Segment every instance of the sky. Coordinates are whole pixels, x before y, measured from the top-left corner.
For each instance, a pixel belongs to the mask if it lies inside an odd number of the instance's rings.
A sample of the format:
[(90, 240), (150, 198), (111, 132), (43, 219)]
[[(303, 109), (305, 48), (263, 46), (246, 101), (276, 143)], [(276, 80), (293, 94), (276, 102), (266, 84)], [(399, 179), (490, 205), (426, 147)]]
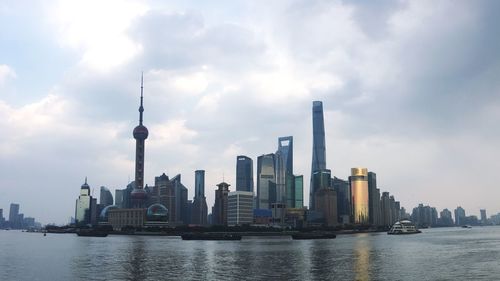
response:
[(194, 191), (194, 170), (206, 169), (206, 194), (209, 207), (213, 205), (215, 185), (224, 180), (234, 187), (237, 155), (246, 155), (254, 159), (254, 173), (258, 155), (276, 152), (279, 136), (294, 136), (294, 174), (304, 174), (304, 202), (308, 202), (312, 149), (312, 100), (323, 100), (326, 136), (327, 166), (335, 176), (346, 179), (352, 167), (365, 167), (376, 173), (379, 188), (392, 194), (409, 211), (420, 203), (452, 210), (461, 205), (468, 214), (479, 215), (479, 209), (485, 208), (489, 216), (500, 211), (500, 190), (497, 176), (500, 164), (500, 1), (324, 1), (318, 0), (272, 1), (97, 1), (35, 1), (3, 0), (0, 4), (0, 180), (0, 206), (7, 217), (10, 202), (19, 203), (21, 212), (44, 223), (66, 223), (74, 215), (75, 201), (85, 177), (98, 198), (100, 186), (121, 190), (134, 176), (135, 143), (131, 131), (137, 125), (141, 72), (144, 72), (144, 123), (149, 129), (145, 159), (145, 184), (154, 185), (154, 177), (165, 173), (171, 177), (180, 173), (192, 199)]

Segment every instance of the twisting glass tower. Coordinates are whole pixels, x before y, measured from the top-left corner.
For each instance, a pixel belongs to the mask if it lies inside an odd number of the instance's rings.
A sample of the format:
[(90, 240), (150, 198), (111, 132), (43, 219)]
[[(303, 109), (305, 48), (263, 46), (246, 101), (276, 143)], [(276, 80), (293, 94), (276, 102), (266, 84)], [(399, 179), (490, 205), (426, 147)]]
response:
[(313, 131), (313, 151), (312, 156), (311, 179), (310, 192), (309, 203), (309, 207), (311, 210), (315, 210), (314, 199), (314, 194), (316, 190), (312, 180), (315, 172), (321, 171), (326, 169), (326, 158), (325, 135), (324, 123), (323, 110), (323, 106), (321, 101), (313, 101), (312, 113)]
[(139, 113), (139, 125), (133, 129), (133, 136), (136, 140), (136, 149), (135, 172), (135, 189), (131, 192), (132, 207), (137, 208), (143, 208), (145, 203), (147, 199), (147, 194), (144, 190), (144, 161), (145, 141), (148, 136), (148, 130), (143, 124), (143, 114), (144, 110), (143, 103), (143, 75), (141, 75), (141, 91)]

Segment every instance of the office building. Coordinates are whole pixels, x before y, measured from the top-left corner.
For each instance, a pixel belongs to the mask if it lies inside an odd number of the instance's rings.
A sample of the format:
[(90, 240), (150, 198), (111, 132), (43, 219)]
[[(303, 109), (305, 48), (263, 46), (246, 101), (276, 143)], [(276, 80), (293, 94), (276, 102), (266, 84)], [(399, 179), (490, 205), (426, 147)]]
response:
[[(321, 189), (326, 189), (331, 188), (331, 171), (327, 169), (322, 169), (324, 170), (316, 170), (316, 171), (312, 173), (311, 184), (311, 188), (316, 192)], [(314, 197), (313, 198), (312, 202), (310, 199), (311, 204), (309, 207), (310, 210), (316, 210)]]
[(217, 185), (218, 189), (215, 192), (215, 201), (214, 205), (212, 209), (212, 217), (214, 225), (227, 225), (227, 216), (228, 202), (229, 184), (223, 182)]
[(293, 204), (291, 204), (289, 208), (303, 209), (304, 205), (304, 198), (303, 200), (304, 195), (303, 188), (304, 184), (303, 175), (296, 175), (298, 176), (294, 176), (294, 191)]
[(314, 194), (316, 191), (312, 181), (314, 173), (326, 169), (326, 156), (325, 135), (324, 122), (323, 109), (323, 105), (321, 101), (313, 101), (312, 113), (313, 131), (313, 142), (312, 157), (311, 174), (311, 178), (309, 202), (309, 208), (314, 211)]
[(199, 225), (207, 225), (207, 215), (208, 209), (206, 201), (205, 192), (205, 170), (196, 170), (195, 173), (195, 194), (192, 205), (191, 216), (191, 223)]
[(337, 198), (338, 221), (344, 224), (350, 224), (351, 206), (351, 198), (350, 193), (349, 182), (345, 180), (340, 179), (335, 176), (332, 180), (332, 184), (333, 188), (336, 192)]
[(332, 188), (329, 187), (325, 188), (321, 188), (316, 191), (315, 196), (315, 211), (321, 213), (323, 217), (326, 226), (334, 226), (338, 224), (337, 205), (337, 196), (335, 191)]
[(443, 209), (440, 213), (439, 223), (438, 224), (442, 226), (450, 226), (454, 225), (454, 223), (452, 217), (452, 213), (451, 211), (447, 209)]
[(480, 209), (480, 213), (481, 221), (482, 224), (486, 224), (487, 223), (487, 219), (486, 210), (484, 209)]
[(76, 200), (75, 215), (75, 223), (78, 225), (83, 225), (91, 223), (92, 214), (91, 209), (92, 205), (92, 197), (90, 194), (90, 188), (87, 182), (87, 178), (85, 178), (85, 183), (81, 186), (79, 198)]
[(12, 203), (10, 204), (9, 217), (9, 224), (11, 228), (16, 229), (21, 227), (21, 224), (18, 218), (19, 218), (19, 204)]
[(465, 210), (460, 206), (459, 206), (454, 210), (455, 220), (455, 224), (458, 225), (465, 225), (466, 215)]
[(143, 124), (143, 114), (144, 110), (143, 103), (143, 76), (141, 76), (141, 91), (139, 113), (139, 125), (133, 129), (133, 136), (136, 140), (135, 167), (135, 189), (130, 193), (131, 204), (133, 208), (144, 208), (147, 200), (148, 196), (144, 188), (144, 164), (145, 142), (148, 136), (148, 130)]
[(294, 188), (293, 163), (293, 138), (294, 137), (290, 136), (278, 138), (278, 149), (275, 155), (276, 187), (276, 192), (277, 202), (284, 203), (288, 206), (293, 206)]
[(236, 191), (228, 193), (227, 218), (227, 222), (228, 226), (246, 225), (253, 223), (253, 193), (246, 191)]
[(100, 205), (103, 207), (110, 206), (108, 205), (113, 205), (113, 198), (112, 194), (109, 190), (109, 189), (103, 186), (101, 186), (100, 189)]
[(380, 202), (381, 210), (381, 225), (384, 226), (392, 226), (391, 221), (392, 223), (392, 216), (390, 203), (390, 199), (389, 192), (383, 192), (381, 198)]
[(368, 182), (368, 172), (366, 168), (351, 168), (351, 175), (349, 179), (352, 201), (352, 212), (353, 222), (356, 224), (369, 224), (369, 205)]
[(3, 209), (0, 208), (0, 228), (2, 228), (5, 224), (5, 219), (3, 215)]
[(380, 217), (380, 192), (378, 188), (377, 189), (377, 184), (376, 173), (372, 172), (368, 172), (368, 183), (369, 205), (369, 222), (371, 225), (375, 225), (377, 226), (381, 224)]
[(275, 162), (275, 154), (271, 153), (271, 154), (262, 155), (257, 158), (257, 209), (270, 209), (271, 203), (276, 202), (276, 185)]
[(247, 156), (241, 155), (237, 157), (236, 170), (236, 191), (245, 191), (253, 193), (254, 189), (253, 170), (253, 160)]

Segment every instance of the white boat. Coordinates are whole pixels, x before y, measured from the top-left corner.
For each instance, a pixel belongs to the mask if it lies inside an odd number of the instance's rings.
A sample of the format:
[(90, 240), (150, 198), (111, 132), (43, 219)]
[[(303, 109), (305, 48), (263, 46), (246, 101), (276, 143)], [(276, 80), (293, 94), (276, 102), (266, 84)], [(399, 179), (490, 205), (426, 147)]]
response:
[(408, 234), (412, 234), (421, 233), (421, 231), (416, 228), (415, 224), (408, 220), (403, 220), (395, 223), (391, 228), (388, 233), (388, 234), (393, 235)]

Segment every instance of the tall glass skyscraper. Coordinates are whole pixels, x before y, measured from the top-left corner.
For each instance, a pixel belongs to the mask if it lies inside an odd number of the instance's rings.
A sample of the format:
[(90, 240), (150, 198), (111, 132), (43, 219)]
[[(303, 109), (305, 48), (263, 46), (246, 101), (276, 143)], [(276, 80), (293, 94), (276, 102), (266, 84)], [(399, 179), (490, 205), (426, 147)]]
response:
[(254, 187), (253, 174), (253, 160), (247, 156), (241, 155), (237, 157), (236, 172), (236, 191), (242, 191), (253, 192)]
[(195, 195), (191, 207), (191, 224), (206, 225), (207, 223), (207, 217), (208, 207), (206, 202), (205, 191), (205, 170), (195, 170)]
[[(278, 148), (275, 159), (276, 161), (275, 167), (276, 169), (276, 189), (277, 201), (281, 203), (288, 203), (286, 202), (293, 199), (294, 188), (293, 165), (293, 136), (288, 136), (286, 137), (280, 137), (278, 140)], [(291, 207), (290, 205), (287, 206)]]
[(203, 170), (196, 170), (195, 173), (195, 194), (194, 198), (205, 198), (205, 171)]
[(324, 123), (323, 110), (323, 106), (321, 101), (313, 101), (312, 113), (313, 131), (313, 151), (312, 155), (311, 176), (310, 192), (309, 203), (309, 207), (311, 210), (315, 210), (314, 199), (314, 193), (317, 191), (313, 185), (313, 174), (318, 171), (325, 170), (326, 168), (326, 157), (325, 136)]
[(353, 222), (356, 224), (365, 224), (369, 223), (369, 203), (368, 180), (368, 172), (366, 168), (351, 168), (351, 175), (349, 178), (352, 200), (352, 210)]
[(293, 197), (294, 205), (291, 207), (296, 208), (303, 208), (304, 203), (303, 200), (303, 175), (297, 175), (299, 176), (294, 176), (294, 199)]
[(257, 209), (270, 209), (270, 204), (276, 200), (276, 184), (275, 180), (276, 176), (275, 169), (275, 154), (271, 153), (257, 157)]

